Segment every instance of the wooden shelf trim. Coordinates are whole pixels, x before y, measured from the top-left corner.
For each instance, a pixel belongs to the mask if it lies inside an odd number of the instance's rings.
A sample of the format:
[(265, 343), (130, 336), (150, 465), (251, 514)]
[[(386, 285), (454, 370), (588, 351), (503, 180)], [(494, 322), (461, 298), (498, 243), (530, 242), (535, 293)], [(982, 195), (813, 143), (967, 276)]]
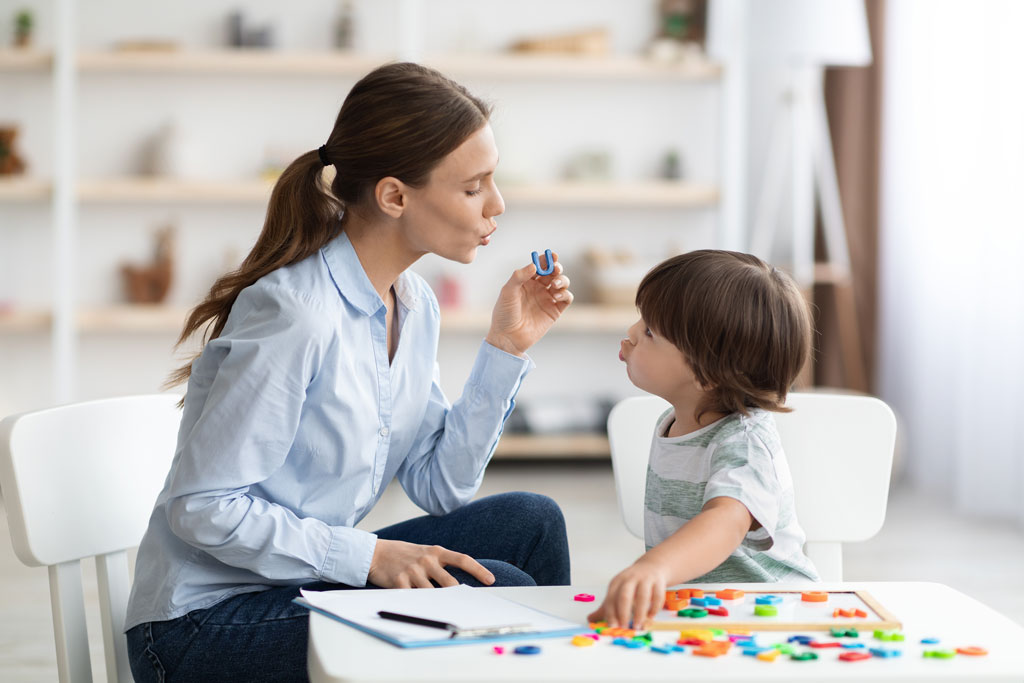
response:
[(28, 48), (21, 49), (13, 48), (0, 48), (0, 71), (9, 72), (17, 71), (21, 72), (44, 71), (49, 70), (54, 62), (52, 52)]
[[(530, 206), (581, 206), (604, 207), (687, 208), (714, 207), (720, 199), (717, 187), (711, 184), (652, 180), (636, 182), (558, 182), (531, 184), (501, 184), (501, 191), (507, 202)], [(185, 180), (141, 176), (133, 177), (82, 179), (78, 183), (78, 197), (84, 203), (124, 203), (147, 202), (185, 203), (260, 203), (268, 201), (274, 181), (256, 179), (235, 181), (213, 180)], [(45, 201), (52, 195), (52, 182), (41, 179), (17, 177), (0, 179), (0, 201)]]
[(200, 74), (307, 75), (345, 75), (360, 76), (393, 58), (385, 55), (358, 55), (342, 52), (300, 52), (259, 49), (183, 50), (118, 50), (83, 52), (78, 55), (78, 67), (85, 73), (177, 73)]
[[(379, 65), (396, 59), (391, 54), (369, 55), (340, 52), (305, 52), (258, 49), (225, 49), (203, 50), (182, 49), (178, 50), (116, 50), (83, 52), (78, 57), (79, 68), (84, 72), (103, 73), (183, 73), (285, 75), (344, 75), (361, 76)], [(722, 71), (720, 65), (710, 61), (663, 63), (632, 55), (617, 55), (601, 57), (564, 55), (539, 55), (504, 53), (455, 53), (427, 57), (423, 61), (439, 70), (459, 77), (551, 79), (567, 78), (601, 80), (605, 79), (704, 81), (719, 79)]]
[[(551, 330), (555, 332), (588, 332), (625, 333), (629, 326), (636, 322), (638, 314), (633, 307), (608, 306), (591, 304), (572, 304)], [(441, 332), (464, 333), (484, 332), (490, 327), (491, 311), (484, 309), (444, 309), (442, 313)]]
[(274, 183), (260, 180), (239, 181), (179, 180), (153, 177), (81, 180), (78, 184), (78, 195), (81, 201), (97, 203), (114, 202), (167, 202), (172, 203), (249, 202), (267, 202)]
[(570, 205), (581, 205), (605, 207), (626, 207), (633, 206), (675, 208), (694, 208), (715, 206), (719, 200), (719, 192), (715, 185), (675, 181), (656, 181), (614, 183), (610, 182), (555, 182), (543, 184), (519, 185), (505, 185), (499, 187), (506, 201), (543, 206)]
[[(500, 189), (506, 201), (522, 205), (545, 206), (641, 207), (652, 208), (698, 208), (715, 206), (719, 199), (718, 189), (714, 185), (698, 183), (659, 181), (648, 181), (619, 183), (603, 182), (556, 182), (541, 184), (503, 184)], [(78, 186), (78, 196), (84, 202), (169, 202), (178, 203), (239, 202), (266, 202), (274, 183), (266, 180), (229, 181), (179, 180), (151, 177), (81, 180)]]
[(501, 437), (495, 453), (495, 458), (534, 458), (561, 457), (610, 457), (610, 449), (607, 437), (602, 434), (553, 434), (549, 435), (525, 434), (506, 434)]
[(48, 200), (52, 194), (52, 185), (49, 181), (19, 176), (0, 177), (0, 201), (7, 202), (35, 202)]
[(445, 73), (460, 77), (545, 79), (550, 80), (569, 78), (601, 80), (606, 79), (701, 81), (717, 80), (722, 74), (721, 66), (711, 61), (699, 61), (664, 63), (633, 55), (593, 56), (516, 54), (511, 53), (465, 53), (426, 57), (425, 63)]
[(6, 334), (15, 333), (31, 333), (48, 331), (51, 325), (52, 317), (48, 311), (31, 309), (15, 309), (13, 310), (0, 310), (0, 333)]
[[(125, 305), (80, 308), (77, 313), (78, 328), (81, 332), (102, 333), (112, 332), (179, 333), (189, 310), (182, 307), (158, 305)], [(631, 307), (608, 306), (589, 304), (573, 304), (553, 328), (553, 332), (574, 333), (589, 332), (622, 333), (637, 320), (637, 312)], [(442, 311), (441, 331), (451, 333), (484, 333), (489, 328), (491, 312), (485, 309), (447, 309)], [(0, 313), (0, 331), (40, 332), (48, 330), (52, 317), (49, 311), (33, 309), (17, 309)]]

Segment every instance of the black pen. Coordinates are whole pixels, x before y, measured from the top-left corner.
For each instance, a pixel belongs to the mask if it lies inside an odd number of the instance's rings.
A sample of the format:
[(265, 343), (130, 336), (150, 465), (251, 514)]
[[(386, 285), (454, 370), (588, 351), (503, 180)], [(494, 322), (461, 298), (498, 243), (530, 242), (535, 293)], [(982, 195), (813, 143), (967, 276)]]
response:
[(453, 635), (460, 630), (455, 625), (448, 623), (419, 617), (395, 613), (387, 611), (378, 611), (378, 616), (382, 618), (407, 623), (451, 631)]
[(468, 629), (461, 629), (455, 625), (445, 622), (385, 611), (377, 611), (380, 618), (449, 631), (451, 638), (459, 637), (470, 637), (493, 636), (509, 634), (535, 632), (536, 628), (528, 624), (520, 624)]

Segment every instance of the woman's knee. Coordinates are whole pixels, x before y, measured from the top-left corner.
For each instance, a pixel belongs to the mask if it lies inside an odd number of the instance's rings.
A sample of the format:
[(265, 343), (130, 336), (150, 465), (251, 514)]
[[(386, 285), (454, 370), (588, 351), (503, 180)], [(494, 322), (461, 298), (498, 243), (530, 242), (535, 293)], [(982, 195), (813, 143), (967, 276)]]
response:
[[(496, 587), (521, 586), (537, 586), (536, 581), (524, 571), (509, 563), (498, 560), (488, 559), (482, 559), (478, 561), (491, 572), (496, 581), (489, 586)], [(447, 571), (460, 583), (476, 587), (486, 586), (464, 570), (448, 566)]]
[(506, 509), (508, 516), (516, 518), (523, 524), (529, 526), (547, 526), (556, 530), (561, 529), (564, 533), (565, 525), (564, 516), (557, 502), (545, 495), (529, 492), (509, 492), (492, 496), (497, 504)]

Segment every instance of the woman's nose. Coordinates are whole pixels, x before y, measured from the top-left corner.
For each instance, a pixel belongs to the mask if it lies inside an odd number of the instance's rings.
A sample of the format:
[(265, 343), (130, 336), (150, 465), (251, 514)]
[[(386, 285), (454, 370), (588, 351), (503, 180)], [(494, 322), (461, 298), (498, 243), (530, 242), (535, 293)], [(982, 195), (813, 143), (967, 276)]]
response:
[(487, 217), (490, 218), (503, 214), (505, 210), (505, 204), (502, 195), (495, 184), (493, 188), (493, 193), (490, 200), (487, 205)]

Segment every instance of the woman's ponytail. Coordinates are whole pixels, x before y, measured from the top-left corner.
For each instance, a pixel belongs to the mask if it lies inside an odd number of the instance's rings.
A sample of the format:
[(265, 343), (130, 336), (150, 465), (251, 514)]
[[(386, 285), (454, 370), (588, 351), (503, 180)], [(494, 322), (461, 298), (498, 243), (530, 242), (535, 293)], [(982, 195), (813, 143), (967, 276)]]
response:
[[(336, 235), (339, 228), (338, 219), (343, 204), (331, 194), (323, 179), (324, 166), (316, 149), (299, 157), (286, 168), (272, 190), (264, 226), (255, 244), (238, 269), (231, 271), (217, 279), (202, 302), (190, 312), (175, 347), (180, 346), (199, 330), (206, 327), (202, 345), (220, 335), (233, 305), (240, 292), (267, 274), (283, 266), (300, 261), (316, 252)], [(164, 384), (166, 389), (187, 381), (196, 355), (172, 373)]]

